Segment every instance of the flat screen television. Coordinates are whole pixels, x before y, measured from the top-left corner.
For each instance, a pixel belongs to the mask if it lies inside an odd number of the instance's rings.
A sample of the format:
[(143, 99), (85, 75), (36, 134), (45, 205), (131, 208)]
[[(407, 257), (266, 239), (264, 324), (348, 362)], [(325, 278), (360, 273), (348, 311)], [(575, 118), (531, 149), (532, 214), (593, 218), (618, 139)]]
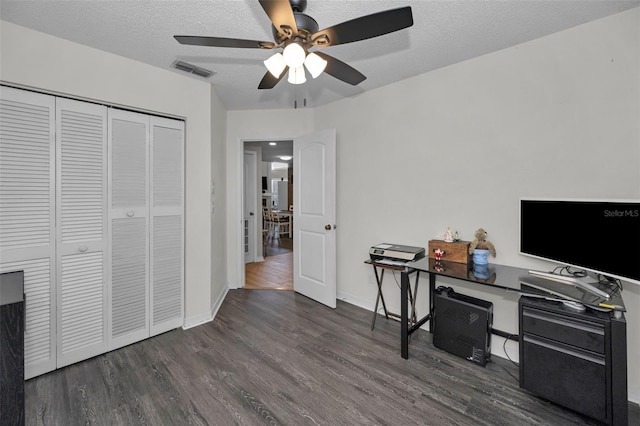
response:
[(520, 254), (530, 256), (581, 269), (610, 278), (618, 279), (640, 284), (640, 200), (525, 199), (523, 197), (520, 201)]

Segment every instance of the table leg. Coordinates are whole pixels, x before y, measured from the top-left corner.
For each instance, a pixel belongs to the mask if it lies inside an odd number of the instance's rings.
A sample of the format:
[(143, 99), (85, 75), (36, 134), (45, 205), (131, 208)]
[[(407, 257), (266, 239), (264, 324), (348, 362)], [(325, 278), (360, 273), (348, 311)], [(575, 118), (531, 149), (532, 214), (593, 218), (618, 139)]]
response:
[(401, 323), (401, 355), (403, 359), (408, 359), (408, 329), (409, 325), (408, 312), (408, 300), (409, 278), (409, 274), (407, 270), (403, 270), (401, 273), (401, 301), (400, 299), (401, 307), (400, 321)]
[(384, 276), (384, 269), (381, 269), (381, 273), (379, 276), (377, 268), (373, 265), (374, 272), (378, 289), (378, 291), (374, 311), (371, 327), (371, 330), (374, 330), (375, 326), (376, 319), (378, 314), (378, 310), (379, 302), (382, 301), (384, 313), (387, 320), (388, 318), (388, 314), (382, 291), (382, 284)]
[[(434, 311), (434, 298), (436, 286), (436, 274), (432, 273), (429, 273), (429, 303), (430, 309), (429, 313), (433, 319)], [(434, 327), (432, 326), (433, 322), (430, 321), (429, 329), (430, 333), (434, 333)]]
[(414, 325), (417, 321), (417, 313), (415, 308), (416, 298), (417, 300), (418, 283), (420, 271), (416, 271), (416, 277), (414, 286), (414, 290), (411, 299), (411, 324)]

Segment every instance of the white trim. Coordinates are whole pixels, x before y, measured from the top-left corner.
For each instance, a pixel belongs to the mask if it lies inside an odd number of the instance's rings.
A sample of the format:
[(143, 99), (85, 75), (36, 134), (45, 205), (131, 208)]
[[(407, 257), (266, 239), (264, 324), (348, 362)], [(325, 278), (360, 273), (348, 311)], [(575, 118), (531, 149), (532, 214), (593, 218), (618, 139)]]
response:
[(0, 86), (2, 86), (16, 89), (55, 97), (68, 99), (91, 103), (123, 110), (172, 119), (176, 119), (186, 121), (186, 117), (184, 116), (148, 109), (131, 106), (98, 99), (69, 94), (65, 92), (61, 92), (46, 89), (7, 81), (0, 79)]
[(230, 288), (226, 288), (220, 295), (214, 304), (211, 310), (207, 313), (196, 316), (189, 318), (185, 318), (184, 325), (181, 327), (185, 330), (213, 321), (222, 304)]
[[(251, 199), (254, 206), (253, 216), (249, 216), (246, 218), (249, 222), (249, 239), (248, 244), (250, 248), (250, 256), (248, 260), (246, 254), (244, 256), (245, 265), (249, 259), (250, 262), (255, 262), (258, 256), (258, 252), (262, 247), (262, 243), (258, 244), (258, 221), (257, 221), (259, 209), (261, 212), (261, 206), (257, 205), (257, 184), (258, 168), (257, 155), (256, 151), (248, 150), (243, 151), (243, 177), (244, 173), (245, 161), (249, 161), (251, 170), (255, 181), (249, 186), (254, 191), (245, 198), (244, 194), (247, 190), (247, 183), (243, 180), (242, 185), (243, 199), (247, 198)], [(243, 201), (243, 221), (245, 220), (244, 209), (245, 205)], [(260, 223), (262, 223), (262, 214), (260, 214)], [(244, 226), (243, 227), (243, 237), (244, 237)], [(244, 238), (242, 240), (244, 246)], [(244, 157), (249, 155), (249, 158)]]
[(359, 307), (367, 310), (373, 312), (373, 308), (375, 301), (364, 299), (360, 297), (344, 292), (338, 291), (337, 294), (337, 299), (345, 302)]
[(227, 284), (229, 288), (243, 288), (245, 285), (245, 270), (243, 242), (243, 229), (244, 223), (243, 208), (244, 186), (244, 167), (243, 169), (245, 142), (257, 142), (266, 140), (278, 142), (279, 141), (291, 141), (294, 137), (263, 137), (261, 138), (238, 138), (236, 142), (236, 169), (237, 173), (236, 180), (238, 183), (238, 190), (236, 196), (236, 226), (238, 242), (236, 261), (236, 269), (238, 280), (235, 287), (232, 283)]

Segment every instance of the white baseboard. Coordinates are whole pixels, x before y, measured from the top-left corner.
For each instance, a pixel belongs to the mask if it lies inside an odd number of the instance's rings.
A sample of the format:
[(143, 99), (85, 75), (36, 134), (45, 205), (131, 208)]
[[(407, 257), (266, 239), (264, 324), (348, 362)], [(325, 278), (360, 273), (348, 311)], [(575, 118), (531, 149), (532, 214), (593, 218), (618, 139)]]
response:
[(219, 296), (211, 310), (209, 312), (189, 318), (185, 318), (185, 320), (182, 328), (186, 330), (206, 323), (212, 321), (217, 313), (223, 302), (230, 288), (226, 288)]
[(373, 307), (375, 302), (370, 300), (360, 298), (347, 293), (341, 292), (337, 292), (337, 298), (348, 303), (373, 312)]
[(185, 318), (185, 320), (182, 328), (185, 330), (191, 328), (204, 324), (213, 320), (212, 312), (210, 310), (209, 312), (199, 315), (193, 317)]
[(212, 319), (214, 319), (228, 293), (229, 289), (227, 286), (221, 293), (212, 308)]

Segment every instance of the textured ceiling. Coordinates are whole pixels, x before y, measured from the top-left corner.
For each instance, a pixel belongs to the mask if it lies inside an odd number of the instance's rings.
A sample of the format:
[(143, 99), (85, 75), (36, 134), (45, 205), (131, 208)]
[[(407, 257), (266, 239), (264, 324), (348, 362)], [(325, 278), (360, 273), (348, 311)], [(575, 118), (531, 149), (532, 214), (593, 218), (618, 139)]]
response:
[[(412, 6), (414, 25), (410, 28), (376, 38), (325, 48), (325, 52), (350, 65), (368, 77), (357, 86), (352, 86), (325, 74), (302, 85), (292, 85), (283, 80), (272, 90), (258, 90), (257, 86), (266, 70), (262, 62), (275, 52), (271, 50), (186, 46), (175, 42), (174, 35), (198, 35), (272, 41), (271, 23), (257, 0), (39, 0), (0, 0), (0, 18), (6, 21), (211, 83), (228, 110), (306, 107), (319, 106), (445, 66), (502, 49), (638, 6), (640, 1), (592, 0), (345, 0), (309, 0), (305, 12), (317, 21), (321, 29), (362, 16), (389, 9), (406, 6)], [(177, 59), (216, 72), (207, 79), (170, 68)]]

